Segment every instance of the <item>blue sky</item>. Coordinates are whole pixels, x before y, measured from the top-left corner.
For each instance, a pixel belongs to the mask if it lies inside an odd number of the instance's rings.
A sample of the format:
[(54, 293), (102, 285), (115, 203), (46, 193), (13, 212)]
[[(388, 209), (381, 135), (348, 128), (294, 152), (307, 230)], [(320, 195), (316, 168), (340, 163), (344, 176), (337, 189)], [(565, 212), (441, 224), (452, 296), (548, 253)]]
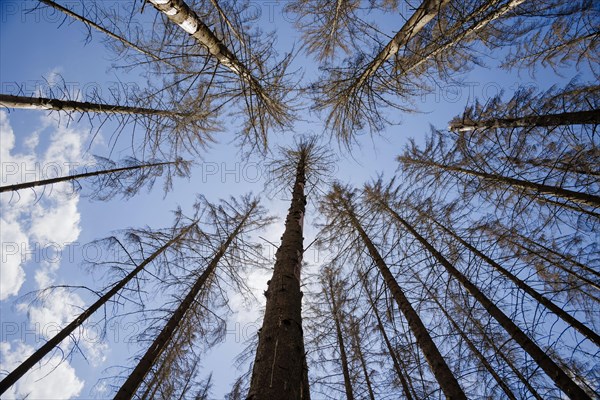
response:
[[(173, 190), (164, 196), (158, 183), (151, 193), (143, 191), (129, 201), (92, 202), (84, 196), (70, 194), (67, 186), (57, 185), (39, 198), (34, 191), (22, 191), (17, 198), (3, 193), (1, 200), (2, 279), (0, 283), (0, 335), (1, 369), (13, 369), (24, 355), (40, 345), (39, 335), (48, 336), (47, 328), (66, 324), (90, 299), (82, 295), (63, 292), (44, 307), (34, 306), (26, 312), (24, 294), (49, 284), (95, 284), (91, 276), (77, 265), (86, 257), (85, 244), (120, 229), (131, 227), (168, 227), (172, 221), (171, 211), (178, 206), (189, 211), (197, 193), (205, 195), (213, 202), (224, 196), (263, 191), (264, 162), (260, 159), (242, 159), (231, 142), (234, 132), (223, 132), (223, 139), (205, 154), (189, 180), (176, 179)], [(88, 44), (83, 25), (68, 20), (59, 27), (59, 19), (50, 11), (39, 9), (28, 12), (37, 2), (28, 0), (0, 2), (0, 93), (49, 96), (49, 90), (57, 80), (64, 79), (72, 95), (84, 94), (94, 88), (107, 91), (119, 82), (133, 84), (142, 82), (137, 71), (129, 72), (111, 67), (116, 61), (102, 43), (102, 35), (94, 31)], [(394, 159), (409, 138), (422, 139), (431, 124), (442, 128), (474, 97), (487, 98), (504, 88), (508, 94), (520, 84), (534, 84), (544, 89), (555, 83), (563, 83), (574, 77), (575, 71), (565, 69), (564, 78), (557, 78), (553, 71), (541, 70), (535, 77), (476, 67), (463, 77), (464, 86), (447, 84), (414, 99), (422, 113), (390, 116), (403, 124), (388, 127), (380, 136), (363, 135), (352, 156), (340, 152), (336, 178), (359, 185), (382, 171), (391, 177), (397, 166)], [(44, 111), (0, 110), (2, 185), (37, 176), (50, 165), (57, 165), (65, 171), (68, 163), (91, 162), (91, 154), (109, 156), (107, 144), (111, 125), (103, 127), (97, 141), (89, 145), (89, 125), (86, 120), (70, 121)], [(14, 388), (13, 396), (31, 391), (33, 398), (88, 398), (94, 385), (108, 367), (126, 363), (134, 348), (119, 342), (81, 343), (88, 360), (78, 355), (60, 365), (50, 375), (44, 376), (58, 360), (57, 356)], [(255, 306), (233, 316), (226, 341), (207, 356), (205, 372), (215, 371), (214, 398), (221, 398), (239, 372), (231, 368), (231, 360), (244, 345), (237, 339), (239, 327), (253, 325), (259, 315)], [(283, 13), (281, 3), (255, 1), (251, 3), (261, 13), (260, 24), (263, 30), (278, 30), (277, 46), (282, 54), (292, 48), (299, 36), (292, 27), (290, 15)], [(323, 126), (317, 115), (301, 115), (309, 122), (297, 123), (293, 132), (270, 136), (271, 144), (289, 144), (294, 133), (322, 134)], [(288, 205), (285, 198), (269, 199), (263, 195), (267, 208), (281, 219), (261, 235), (276, 243), (281, 235)], [(316, 79), (316, 64), (309, 56), (299, 54), (290, 70), (303, 69), (305, 82)], [(248, 278), (260, 294), (264, 288), (269, 272), (259, 271)], [(393, 16), (378, 22), (383, 31), (393, 34), (402, 22)], [(115, 160), (128, 155), (127, 149), (121, 145), (110, 156)], [(306, 234), (306, 244), (311, 242), (315, 232), (311, 227)], [(314, 222), (314, 212), (307, 215), (306, 223)], [(240, 298), (232, 298), (233, 305), (242, 306)], [(156, 13), (148, 5), (144, 13)]]

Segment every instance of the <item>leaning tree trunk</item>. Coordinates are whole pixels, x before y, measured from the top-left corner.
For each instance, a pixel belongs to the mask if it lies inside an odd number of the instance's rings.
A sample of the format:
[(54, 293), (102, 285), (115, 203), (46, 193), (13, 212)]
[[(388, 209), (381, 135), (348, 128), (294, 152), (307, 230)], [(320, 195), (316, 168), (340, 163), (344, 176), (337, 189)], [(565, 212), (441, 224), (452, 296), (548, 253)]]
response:
[(569, 125), (600, 124), (600, 108), (592, 110), (569, 112), (555, 114), (535, 115), (530, 115), (513, 118), (496, 118), (478, 121), (466, 120), (452, 122), (448, 129), (457, 132), (468, 132), (480, 129), (515, 128), (526, 127), (551, 127)]
[(101, 297), (84, 312), (58, 333), (24, 361), (13, 371), (4, 378), (0, 383), (0, 394), (4, 393), (7, 389), (15, 383), (29, 370), (39, 362), (51, 351), (83, 324), (84, 321), (105, 304), (122, 289), (140, 272), (149, 264), (169, 248), (181, 240), (195, 224), (191, 224), (181, 230), (179, 234), (170, 240), (154, 252), (124, 278)]
[[(503, 243), (514, 246), (528, 254), (533, 254), (538, 258), (547, 262), (553, 266), (572, 276), (576, 279), (600, 291), (600, 284), (589, 279), (577, 272), (567, 267), (561, 262), (554, 260), (543, 254), (549, 254), (551, 251), (544, 246), (540, 246), (545, 250), (541, 251), (537, 251), (526, 245), (528, 239), (517, 234), (520, 238), (520, 240), (514, 240), (507, 236), (499, 237), (500, 242)], [(587, 292), (583, 293), (600, 303), (600, 300), (591, 293)], [(516, 253), (518, 257), (520, 253)]]
[(379, 204), (382, 208), (389, 212), (391, 216), (409, 231), (446, 270), (451, 276), (458, 280), (461, 284), (485, 309), (530, 356), (539, 366), (555, 383), (562, 391), (572, 399), (591, 400), (587, 393), (576, 384), (554, 361), (481, 291), (463, 274), (459, 271), (439, 252), (405, 220), (387, 204), (380, 199)]
[(369, 253), (379, 270), (388, 288), (392, 294), (400, 310), (406, 319), (409, 326), (414, 335), (418, 345), (422, 351), (436, 379), (447, 398), (455, 400), (462, 399), (466, 400), (467, 398), (455, 377), (442, 356), (424, 324), (415, 310), (412, 306), (402, 290), (377, 249), (365, 231), (358, 219), (352, 207), (347, 200), (340, 197), (340, 204), (349, 220), (352, 226), (358, 233)]
[(184, 113), (179, 113), (167, 110), (154, 109), (97, 103), (73, 101), (74, 100), (65, 100), (37, 97), (16, 96), (4, 94), (0, 94), (0, 106), (11, 108), (29, 109), (89, 113), (122, 114), (149, 115), (168, 117), (184, 117), (188, 115)]
[(201, 45), (206, 48), (211, 55), (221, 64), (238, 76), (238, 78), (250, 87), (265, 103), (271, 107), (271, 100), (256, 77), (252, 73), (249, 68), (240, 61), (231, 50), (227, 47), (183, 0), (145, 0), (150, 3), (159, 11), (166, 15), (168, 19), (179, 26), (189, 34)]
[(452, 230), (439, 223), (438, 221), (434, 221), (438, 226), (457, 240), (470, 251), (495, 269), (515, 284), (518, 288), (522, 290), (574, 328), (598, 346), (600, 346), (600, 336), (553, 302), (542, 295), (529, 285), (496, 262), (462, 238)]
[[(407, 164), (420, 165), (436, 168), (451, 172), (456, 172), (478, 177), (484, 180), (518, 188), (525, 189), (534, 193), (539, 193), (552, 196), (578, 204), (595, 208), (600, 207), (600, 196), (570, 190), (559, 187), (524, 180), (491, 173), (482, 172), (456, 166), (446, 165), (430, 161), (415, 159), (401, 156), (399, 159)], [(600, 214), (593, 213), (591, 215), (600, 216)]]
[(386, 332), (380, 315), (368, 285), (366, 275), (361, 275), (361, 281), (367, 295), (367, 298), (377, 320), (377, 327), (384, 340), (389, 355), (392, 360), (396, 374), (401, 384), (406, 400), (412, 400), (414, 399), (412, 395), (407, 377), (403, 371), (404, 368), (401, 367), (399, 359), (395, 349), (394, 349)]
[(110, 174), (128, 171), (176, 164), (176, 162), (162, 162), (158, 163), (152, 163), (126, 167), (103, 170), (96, 171), (65, 176), (35, 181), (16, 184), (3, 186), (0, 186), (0, 193), (4, 192), (13, 191), (40, 186), (63, 182), (102, 175)]
[(353, 91), (358, 92), (367, 81), (374, 76), (384, 63), (393, 57), (397, 55), (401, 48), (404, 46), (422, 30), (439, 12), (442, 7), (449, 3), (449, 0), (424, 0), (402, 27), (390, 41), (375, 57), (367, 66), (358, 77), (350, 88)]
[[(423, 50), (424, 55), (415, 62), (406, 65), (402, 65), (402, 70), (393, 78), (397, 79), (403, 76), (407, 76), (410, 72), (415, 70), (428, 61), (452, 47), (459, 45), (462, 40), (471, 35), (475, 34), (484, 28), (490, 23), (506, 14), (527, 0), (512, 0), (496, 10), (478, 20), (481, 16), (497, 3), (500, 3), (500, 0), (486, 2), (480, 7), (472, 13), (469, 16), (465, 21), (460, 22), (453, 28), (449, 31), (444, 32), (444, 36), (451, 40), (447, 43), (440, 45), (436, 43), (426, 46)], [(473, 22), (471, 26), (464, 28), (465, 24)]]
[(250, 389), (247, 398), (249, 400), (292, 400), (307, 399), (309, 395), (306, 391), (306, 382), (303, 383), (306, 370), (301, 314), (301, 300), (303, 295), (300, 289), (300, 278), (303, 254), (303, 228), (306, 203), (306, 196), (304, 192), (307, 156), (307, 151), (301, 151), (298, 161), (291, 203), (285, 224), (285, 230), (275, 256), (276, 260), (272, 277), (265, 292), (266, 306), (262, 328), (260, 329), (258, 345), (252, 372)]
[(257, 205), (255, 201), (233, 231), (221, 245), (208, 266), (205, 270), (198, 278), (186, 296), (175, 311), (172, 314), (169, 320), (161, 331), (117, 393), (114, 399), (131, 399), (150, 370), (163, 351), (168, 345), (171, 339), (181, 324), (186, 314), (194, 303), (196, 298), (204, 286), (207, 280), (211, 278), (221, 259), (225, 254), (231, 244), (241, 231)]
[(348, 361), (341, 324), (341, 311), (336, 301), (336, 292), (333, 287), (333, 276), (327, 276), (328, 283), (329, 295), (331, 299), (331, 309), (336, 331), (336, 337), (340, 354), (340, 360), (344, 381), (345, 392), (347, 400), (354, 400), (353, 389), (348, 366)]

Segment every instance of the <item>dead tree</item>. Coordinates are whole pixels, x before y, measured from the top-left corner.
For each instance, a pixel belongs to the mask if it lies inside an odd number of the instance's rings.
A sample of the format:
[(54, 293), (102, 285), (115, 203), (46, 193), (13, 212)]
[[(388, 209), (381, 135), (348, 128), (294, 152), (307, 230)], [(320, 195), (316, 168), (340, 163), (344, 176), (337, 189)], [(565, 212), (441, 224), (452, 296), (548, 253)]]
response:
[(421, 349), (442, 390), (447, 397), (455, 399), (467, 399), (464, 393), (430, 335), (423, 322), (409, 301), (363, 226), (355, 212), (351, 194), (343, 187), (336, 185), (328, 195), (324, 207), (328, 207), (326, 213), (332, 219), (343, 219), (359, 237), (374, 262), (407, 322), (417, 341), (417, 344)]
[(161, 354), (165, 349), (182, 323), (199, 294), (218, 266), (221, 259), (228, 250), (231, 244), (244, 228), (249, 219), (258, 205), (257, 201), (254, 201), (241, 217), (239, 222), (227, 238), (221, 245), (208, 265), (200, 275), (178, 307), (174, 310), (165, 326), (145, 353), (115, 396), (115, 399), (128, 399), (132, 398), (149, 371), (156, 362)]
[(104, 294), (81, 314), (31, 355), (14, 370), (5, 377), (0, 383), (0, 394), (4, 393), (28, 371), (33, 367), (85, 322), (89, 317), (106, 304), (125, 287), (143, 270), (158, 257), (172, 246), (177, 244), (196, 226), (195, 222), (179, 230), (175, 236), (139, 264), (120, 281)]
[(420, 242), (423, 247), (444, 267), (448, 274), (457, 280), (509, 334), (536, 362), (565, 394), (574, 399), (591, 399), (585, 391), (579, 387), (559, 365), (558, 365), (501, 310), (476, 286), (462, 273), (457, 269), (424, 237), (406, 220), (400, 216), (376, 189), (367, 187), (366, 192), (370, 201), (375, 203)]
[(75, 173), (63, 176), (3, 186), (0, 186), (0, 192), (18, 191), (24, 189), (64, 182), (70, 183), (74, 191), (78, 191), (82, 187), (78, 180), (89, 180), (91, 184), (91, 197), (100, 200), (108, 200), (120, 193), (125, 199), (134, 196), (143, 186), (152, 187), (156, 179), (166, 171), (165, 191), (171, 188), (173, 175), (180, 176), (189, 176), (191, 162), (183, 160), (157, 162), (144, 162), (131, 158), (124, 160), (120, 163), (122, 167), (110, 160), (99, 157), (95, 157), (101, 168), (94, 171)]
[(275, 255), (275, 264), (272, 278), (268, 282), (268, 288), (265, 292), (266, 306), (253, 368), (248, 400), (279, 399), (309, 399), (302, 324), (301, 309), (302, 293), (300, 289), (302, 262), (304, 249), (303, 244), (303, 233), (307, 199), (305, 190), (307, 186), (313, 188), (318, 184), (322, 176), (330, 167), (329, 153), (317, 144), (316, 138), (302, 139), (294, 149), (282, 149), (283, 158), (272, 163), (271, 169), (279, 186), (292, 186), (292, 196), (281, 243)]

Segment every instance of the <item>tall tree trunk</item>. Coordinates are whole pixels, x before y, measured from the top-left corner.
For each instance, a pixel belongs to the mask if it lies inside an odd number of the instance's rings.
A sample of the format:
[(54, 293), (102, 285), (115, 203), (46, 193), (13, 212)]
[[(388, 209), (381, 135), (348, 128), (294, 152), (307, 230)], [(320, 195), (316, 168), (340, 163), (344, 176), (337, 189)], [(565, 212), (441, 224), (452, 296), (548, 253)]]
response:
[(258, 204), (255, 201), (233, 231), (222, 244), (205, 270), (198, 278), (186, 296), (171, 316), (161, 331), (119, 390), (114, 398), (122, 400), (133, 398), (139, 386), (156, 361), (167, 346), (184, 319), (186, 314), (203, 288), (207, 280), (211, 278), (221, 259), (225, 254), (231, 244), (242, 230), (246, 222)]
[(352, 91), (359, 91), (362, 86), (372, 77), (376, 74), (380, 67), (388, 60), (396, 55), (403, 46), (404, 46), (424, 28), (439, 12), (442, 7), (449, 3), (449, 0), (424, 0), (402, 27), (384, 48), (375, 57), (362, 72), (353, 84), (351, 88)]
[(376, 303), (368, 286), (367, 277), (364, 275), (360, 277), (367, 296), (367, 298), (377, 320), (377, 327), (385, 343), (389, 355), (392, 360), (396, 374), (401, 384), (406, 400), (412, 400), (414, 399), (411, 393), (408, 380), (403, 371), (404, 369), (401, 365), (396, 351), (393, 347), (384, 327), (383, 322), (379, 313)]
[(327, 276), (327, 282), (329, 291), (329, 295), (331, 299), (332, 314), (336, 330), (336, 337), (340, 354), (340, 360), (344, 381), (345, 392), (347, 400), (354, 400), (353, 389), (348, 366), (348, 360), (342, 330), (341, 315), (341, 311), (336, 301), (336, 291), (333, 286), (333, 277), (330, 275)]
[(166, 15), (169, 20), (178, 25), (189, 34), (201, 45), (206, 48), (211, 55), (217, 59), (219, 63), (223, 65), (237, 76), (245, 83), (270, 107), (272, 106), (271, 100), (262, 87), (260, 83), (247, 66), (242, 63), (223, 43), (186, 3), (182, 0), (145, 0), (150, 3), (159, 11)]
[(421, 165), (432, 167), (452, 172), (456, 172), (473, 176), (489, 181), (523, 189), (537, 193), (553, 196), (582, 205), (594, 208), (600, 207), (600, 196), (574, 191), (562, 188), (509, 177), (501, 175), (482, 172), (456, 166), (446, 165), (430, 161), (410, 158), (401, 156), (400, 160), (408, 164)]
[(165, 110), (105, 104), (100, 103), (82, 102), (70, 100), (62, 100), (38, 97), (37, 98), (31, 97), (7, 95), (8, 94), (0, 94), (0, 106), (12, 108), (60, 111), (71, 112), (94, 113), (121, 114), (144, 115), (148, 115), (168, 117), (184, 117), (188, 114)]
[(362, 369), (370, 400), (375, 400), (375, 398), (368, 368), (361, 345), (361, 339), (358, 330), (359, 328), (355, 320), (351, 316), (350, 321), (350, 329), (352, 340), (353, 347), (353, 351), (358, 359)]
[(39, 362), (66, 338), (82, 325), (84, 321), (105, 304), (122, 289), (140, 272), (155, 259), (170, 247), (180, 241), (189, 231), (196, 224), (194, 223), (182, 229), (178, 235), (170, 240), (154, 252), (124, 278), (101, 297), (84, 312), (75, 319), (24, 361), (13, 371), (4, 378), (0, 383), (0, 394), (2, 394), (15, 383), (29, 370)]
[[(478, 32), (484, 28), (490, 23), (508, 13), (527, 0), (512, 0), (496, 10), (478, 20), (478, 18), (496, 4), (500, 2), (500, 0), (486, 2), (480, 7), (468, 16), (466, 20), (459, 23), (449, 31), (444, 32), (444, 36), (451, 40), (442, 45), (436, 43), (426, 46), (423, 50), (423, 56), (415, 62), (408, 65), (402, 65), (402, 69), (400, 74), (393, 77), (397, 79), (401, 76), (407, 76), (410, 72), (415, 70), (428, 61), (452, 47), (457, 45), (467, 37)], [(468, 23), (473, 23), (467, 28), (463, 27)]]
[(286, 218), (285, 227), (280, 246), (275, 255), (276, 259), (272, 278), (268, 283), (268, 288), (266, 292), (266, 307), (253, 368), (248, 400), (293, 400), (306, 399), (309, 394), (303, 389), (306, 362), (305, 358), (301, 314), (301, 300), (303, 295), (300, 289), (300, 278), (303, 254), (303, 230), (306, 201), (306, 196), (304, 192), (308, 155), (308, 150), (302, 149), (299, 155), (290, 208)]
[(442, 390), (448, 399), (457, 400), (467, 398), (447, 364), (438, 349), (421, 319), (408, 300), (377, 249), (365, 231), (354, 212), (353, 208), (346, 199), (340, 196), (339, 200), (341, 206), (354, 229), (356, 230), (383, 277), (386, 284), (393, 296), (400, 310), (406, 319), (408, 324), (432, 371)]
[(435, 224), (441, 228), (457, 240), (474, 254), (483, 260), (515, 284), (518, 288), (522, 290), (574, 328), (597, 345), (600, 346), (600, 336), (550, 300), (543, 296), (525, 282), (513, 274), (462, 238), (452, 230), (434, 220)]
[(450, 130), (457, 132), (469, 132), (478, 129), (512, 128), (527, 127), (550, 127), (567, 125), (600, 124), (600, 109), (594, 109), (594, 110), (567, 112), (557, 114), (535, 115), (530, 115), (514, 118), (495, 118), (486, 120), (476, 121), (466, 120), (453, 122), (449, 127)]
[(47, 179), (22, 183), (4, 186), (0, 186), (0, 193), (4, 192), (13, 191), (29, 188), (74, 180), (78, 179), (122, 172), (169, 165), (175, 164), (177, 162), (159, 162), (119, 168), (83, 173)]
[(532, 358), (546, 373), (564, 393), (572, 399), (591, 400), (589, 396), (532, 340), (481, 291), (464, 275), (459, 271), (439, 252), (405, 220), (386, 203), (380, 199), (379, 204), (414, 237), (423, 245), (446, 270), (449, 274), (461, 283), (461, 284), (510, 335)]

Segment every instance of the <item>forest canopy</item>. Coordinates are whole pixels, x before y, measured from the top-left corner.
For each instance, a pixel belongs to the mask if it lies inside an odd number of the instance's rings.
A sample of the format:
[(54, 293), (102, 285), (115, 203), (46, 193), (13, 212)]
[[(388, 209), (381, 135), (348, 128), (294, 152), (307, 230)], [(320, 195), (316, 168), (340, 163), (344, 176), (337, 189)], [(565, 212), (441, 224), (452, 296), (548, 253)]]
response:
[(0, 273), (0, 395), (4, 398), (60, 398), (284, 400), (329, 399), (592, 399), (600, 397), (600, 85), (600, 3), (592, 0), (334, 0), (291, 0), (286, 2), (218, 0), (13, 0), (2, 3), (0, 119), (2, 179), (0, 183), (2, 262)]

